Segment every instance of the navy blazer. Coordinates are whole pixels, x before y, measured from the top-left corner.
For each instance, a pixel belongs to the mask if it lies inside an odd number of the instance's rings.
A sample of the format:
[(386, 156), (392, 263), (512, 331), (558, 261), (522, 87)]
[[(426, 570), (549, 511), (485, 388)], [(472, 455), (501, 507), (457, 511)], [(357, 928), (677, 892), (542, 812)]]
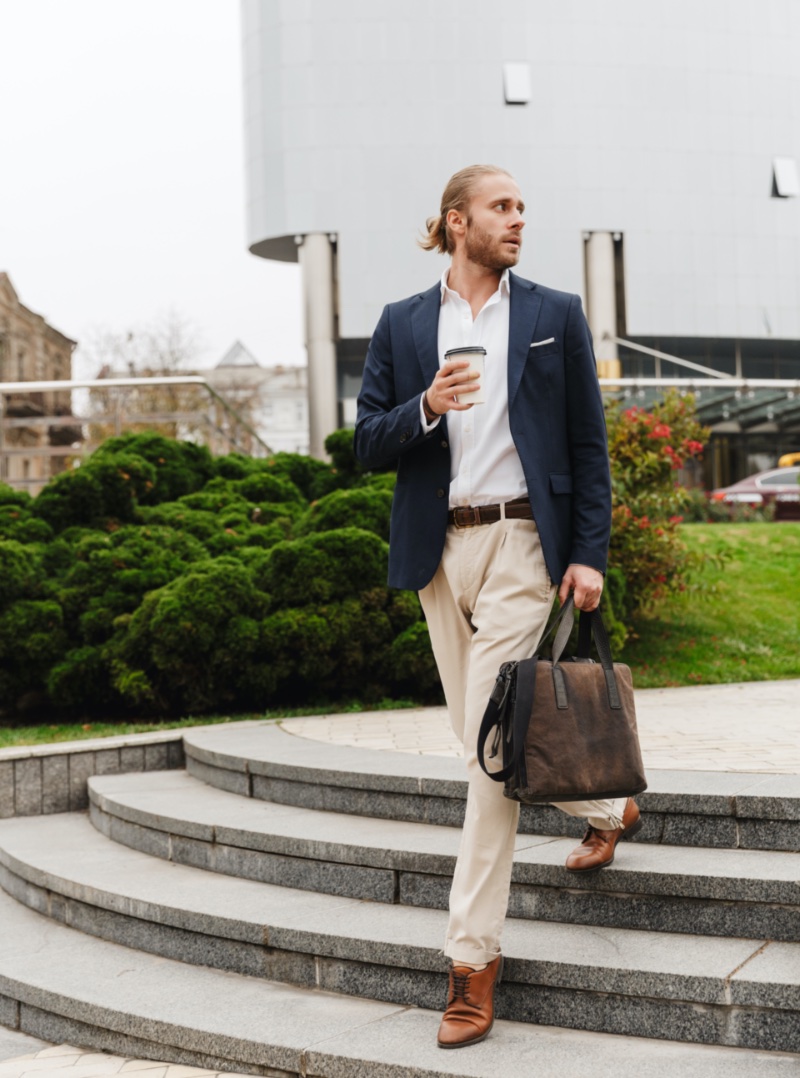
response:
[[(550, 289), (510, 273), (510, 313), (508, 367), (509, 425), (522, 467), (550, 578), (559, 584), (569, 563), (581, 563), (605, 573), (610, 532), (611, 486), (605, 421), (590, 332), (578, 296)], [(391, 517), (388, 585), (418, 591), (430, 582), (441, 560), (446, 534), (451, 463), (446, 414), (428, 435), (423, 432), (419, 400), (438, 370), (438, 324), (441, 296), (439, 283), (427, 291), (385, 307), (369, 346), (359, 398), (355, 440), (355, 455), (367, 469), (397, 460), (397, 478)], [(532, 342), (552, 338), (553, 343), (531, 349)]]

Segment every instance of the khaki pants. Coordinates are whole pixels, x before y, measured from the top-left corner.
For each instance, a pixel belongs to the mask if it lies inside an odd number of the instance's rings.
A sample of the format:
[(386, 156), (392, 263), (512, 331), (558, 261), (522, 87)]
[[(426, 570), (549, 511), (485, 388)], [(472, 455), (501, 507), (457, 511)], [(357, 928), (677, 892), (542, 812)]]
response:
[[(476, 752), (478, 729), (501, 663), (526, 658), (533, 653), (546, 624), (556, 590), (547, 573), (535, 522), (503, 519), (493, 524), (464, 528), (449, 526), (442, 561), (431, 583), (419, 593), (445, 695), (452, 726), (464, 745), (468, 784), (466, 814), (450, 898), (450, 916), (444, 952), (455, 961), (477, 964), (491, 961), (497, 954), (508, 902), (519, 804), (503, 796), (503, 784), (490, 780), (480, 768)], [(626, 798), (612, 800), (557, 803), (557, 807), (602, 829), (619, 828)]]

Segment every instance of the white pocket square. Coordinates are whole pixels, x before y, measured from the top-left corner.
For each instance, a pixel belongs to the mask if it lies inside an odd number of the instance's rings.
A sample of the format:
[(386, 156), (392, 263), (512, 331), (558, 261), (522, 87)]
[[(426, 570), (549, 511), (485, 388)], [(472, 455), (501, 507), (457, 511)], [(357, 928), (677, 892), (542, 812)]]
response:
[(537, 348), (555, 342), (555, 337), (551, 337), (542, 341), (534, 342), (530, 345), (530, 349)]

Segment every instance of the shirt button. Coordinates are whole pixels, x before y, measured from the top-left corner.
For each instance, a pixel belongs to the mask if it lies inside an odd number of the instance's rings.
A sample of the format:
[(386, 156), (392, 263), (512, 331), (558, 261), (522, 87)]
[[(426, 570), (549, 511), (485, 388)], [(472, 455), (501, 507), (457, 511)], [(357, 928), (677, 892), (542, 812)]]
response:
[(442, 498), (445, 496), (445, 492), (443, 488), (439, 488), (437, 491), (437, 496), (438, 498)]

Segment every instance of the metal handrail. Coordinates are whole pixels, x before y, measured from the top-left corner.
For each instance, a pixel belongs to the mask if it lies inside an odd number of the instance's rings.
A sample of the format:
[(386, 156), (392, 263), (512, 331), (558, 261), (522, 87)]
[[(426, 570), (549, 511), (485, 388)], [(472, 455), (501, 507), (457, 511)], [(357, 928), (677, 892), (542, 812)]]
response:
[[(654, 357), (657, 361), (664, 360), (686, 368), (697, 371), (721, 380), (728, 377), (725, 373), (661, 351), (604, 332), (602, 339), (641, 353)], [(660, 375), (660, 361), (656, 365)]]
[[(80, 389), (94, 389), (147, 387), (173, 385), (196, 385), (206, 390), (264, 450), (267, 455), (271, 454), (272, 450), (259, 435), (219, 393), (204, 377), (196, 375), (182, 375), (180, 376), (133, 376), (117, 378), (56, 380), (29, 382), (0, 382), (0, 396)], [(82, 422), (93, 422), (90, 416)]]
[(784, 389), (788, 391), (800, 392), (800, 379), (742, 378), (716, 375), (712, 378), (689, 378), (639, 377), (604, 377), (599, 379), (601, 387), (640, 388), (666, 388), (671, 387), (690, 390), (708, 388), (729, 388), (746, 390), (755, 389)]

